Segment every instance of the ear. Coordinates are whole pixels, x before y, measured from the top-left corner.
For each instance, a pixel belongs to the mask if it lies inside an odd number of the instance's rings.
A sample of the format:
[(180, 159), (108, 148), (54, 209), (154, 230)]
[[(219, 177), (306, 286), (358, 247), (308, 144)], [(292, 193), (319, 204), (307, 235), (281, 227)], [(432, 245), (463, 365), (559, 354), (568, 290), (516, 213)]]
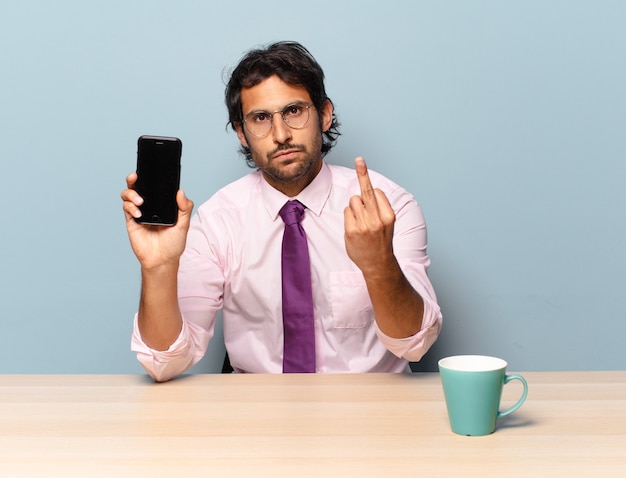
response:
[(320, 112), (321, 117), (321, 121), (322, 131), (325, 132), (331, 127), (333, 116), (334, 107), (330, 99), (326, 99), (324, 103)]
[(235, 123), (235, 128), (237, 135), (238, 138), (240, 142), (244, 147), (249, 148), (249, 146), (246, 138), (245, 133), (243, 130), (243, 124), (241, 123)]

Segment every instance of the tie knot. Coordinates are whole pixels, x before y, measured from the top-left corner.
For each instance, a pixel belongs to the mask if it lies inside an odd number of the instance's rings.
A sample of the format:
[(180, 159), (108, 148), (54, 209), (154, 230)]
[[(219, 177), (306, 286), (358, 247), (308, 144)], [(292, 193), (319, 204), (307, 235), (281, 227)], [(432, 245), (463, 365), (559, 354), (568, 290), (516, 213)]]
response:
[(300, 222), (304, 214), (304, 207), (299, 201), (295, 200), (292, 201), (290, 200), (282, 207), (279, 213), (285, 224), (290, 225), (295, 224)]

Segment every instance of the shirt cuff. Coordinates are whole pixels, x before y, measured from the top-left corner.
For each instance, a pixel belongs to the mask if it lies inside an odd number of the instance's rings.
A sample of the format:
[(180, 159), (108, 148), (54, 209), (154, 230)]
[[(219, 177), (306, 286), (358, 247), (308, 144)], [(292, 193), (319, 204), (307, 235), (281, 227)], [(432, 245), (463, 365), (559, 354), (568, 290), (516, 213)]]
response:
[(439, 306), (435, 306), (424, 300), (424, 317), (421, 329), (415, 335), (404, 338), (394, 338), (390, 337), (380, 330), (380, 329), (375, 321), (376, 332), (382, 344), (391, 352), (398, 357), (403, 358), (411, 362), (417, 362), (422, 358), (438, 338), (441, 328), (442, 318)]
[(137, 358), (148, 374), (158, 381), (166, 381), (181, 373), (192, 365), (192, 356), (189, 352), (188, 327), (185, 321), (183, 321), (181, 332), (177, 338), (170, 346), (167, 350), (163, 351), (156, 350), (151, 348), (142, 340), (138, 325), (138, 317), (136, 313), (134, 319), (133, 333), (131, 343), (131, 350), (137, 353)]

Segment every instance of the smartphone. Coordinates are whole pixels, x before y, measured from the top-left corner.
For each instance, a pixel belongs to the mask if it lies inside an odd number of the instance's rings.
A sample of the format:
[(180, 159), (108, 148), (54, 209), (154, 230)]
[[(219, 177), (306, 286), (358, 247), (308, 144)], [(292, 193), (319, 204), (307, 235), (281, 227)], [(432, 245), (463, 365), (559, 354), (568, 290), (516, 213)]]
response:
[(142, 215), (135, 220), (142, 224), (172, 226), (176, 224), (178, 216), (178, 207), (176, 201), (176, 195), (179, 188), (182, 150), (182, 143), (180, 139), (172, 137), (151, 136), (143, 135), (138, 138), (137, 159), (137, 180), (135, 184), (135, 189), (144, 200), (140, 208)]

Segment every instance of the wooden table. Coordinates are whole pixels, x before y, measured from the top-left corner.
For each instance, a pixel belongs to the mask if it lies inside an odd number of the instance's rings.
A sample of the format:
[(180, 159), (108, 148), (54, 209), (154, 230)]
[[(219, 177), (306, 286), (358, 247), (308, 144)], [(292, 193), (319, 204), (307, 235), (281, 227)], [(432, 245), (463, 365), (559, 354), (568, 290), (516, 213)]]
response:
[[(439, 374), (294, 375), (195, 375), (160, 384), (140, 375), (0, 375), (0, 477), (44, 476), (85, 477), (103, 476), (224, 477), (242, 476), (302, 477), (435, 477), (439, 476), (626, 477), (626, 372), (528, 372), (529, 396), (520, 410), (500, 420), (496, 433), (483, 437), (463, 437), (450, 432)], [(522, 387), (514, 381), (505, 388), (503, 407), (518, 398)]]

